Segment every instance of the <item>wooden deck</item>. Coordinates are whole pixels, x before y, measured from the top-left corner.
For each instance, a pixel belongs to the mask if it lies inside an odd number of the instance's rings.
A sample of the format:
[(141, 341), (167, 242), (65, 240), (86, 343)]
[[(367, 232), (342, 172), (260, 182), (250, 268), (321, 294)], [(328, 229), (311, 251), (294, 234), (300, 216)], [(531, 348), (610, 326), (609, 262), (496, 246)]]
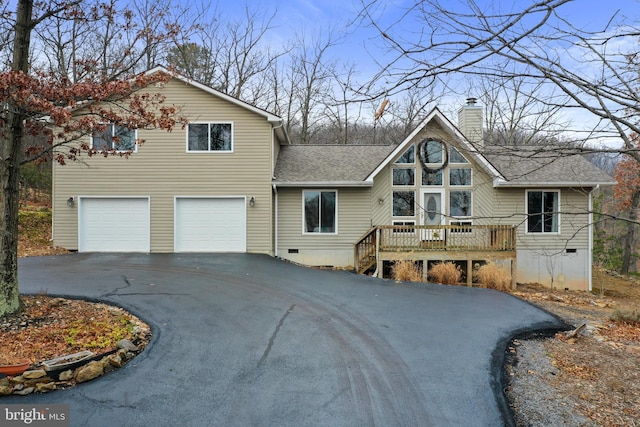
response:
[(375, 267), (379, 272), (384, 261), (411, 260), (427, 262), (432, 261), (466, 261), (466, 270), (467, 284), (471, 285), (473, 261), (484, 260), (506, 260), (511, 262), (512, 277), (515, 277), (516, 257), (516, 227), (508, 225), (451, 225), (433, 226), (411, 225), (389, 225), (372, 227), (354, 244), (354, 257), (357, 272), (361, 274)]

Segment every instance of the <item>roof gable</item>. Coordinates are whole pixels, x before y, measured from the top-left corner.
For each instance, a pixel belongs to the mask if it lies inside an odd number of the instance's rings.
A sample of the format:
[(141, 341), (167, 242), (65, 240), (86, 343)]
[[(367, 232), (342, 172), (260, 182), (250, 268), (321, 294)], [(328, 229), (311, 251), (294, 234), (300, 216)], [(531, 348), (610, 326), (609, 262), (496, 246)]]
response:
[(467, 157), (471, 157), (496, 179), (505, 179), (500, 173), (477, 149), (444, 115), (436, 106), (421, 122), (389, 155), (386, 159), (382, 162), (367, 176), (366, 180), (370, 181), (397, 157), (407, 149), (409, 145), (415, 143), (415, 138), (427, 125), (433, 121), (438, 123), (446, 132), (453, 136), (464, 151)]
[(186, 77), (176, 72), (171, 71), (163, 66), (157, 66), (145, 72), (147, 74), (164, 73), (174, 78), (203, 91), (254, 113), (264, 118), (269, 122), (273, 124), (280, 140), (285, 142), (288, 144), (290, 143), (288, 135), (282, 126), (283, 121), (279, 116), (275, 115), (248, 103), (233, 97), (215, 89)]

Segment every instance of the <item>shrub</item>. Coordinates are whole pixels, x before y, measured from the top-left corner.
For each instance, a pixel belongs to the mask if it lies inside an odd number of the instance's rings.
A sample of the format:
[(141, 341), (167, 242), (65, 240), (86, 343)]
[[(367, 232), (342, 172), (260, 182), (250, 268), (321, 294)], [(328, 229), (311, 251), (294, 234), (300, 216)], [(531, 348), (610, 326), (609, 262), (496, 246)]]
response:
[(407, 260), (400, 261), (395, 261), (391, 273), (393, 279), (398, 281), (402, 281), (423, 282), (423, 274), (422, 269), (418, 267), (417, 263), (413, 261)]
[(440, 262), (440, 263), (433, 265), (429, 271), (428, 274), (429, 279), (438, 283), (445, 284), (455, 285), (459, 283), (462, 276), (461, 268), (452, 262)]
[(504, 267), (491, 262), (488, 263), (477, 268), (474, 272), (474, 276), (477, 282), (479, 282), (483, 287), (502, 291), (510, 289), (512, 281), (512, 276)]
[(616, 322), (632, 324), (640, 325), (640, 310), (635, 310), (615, 309), (610, 317), (611, 320)]

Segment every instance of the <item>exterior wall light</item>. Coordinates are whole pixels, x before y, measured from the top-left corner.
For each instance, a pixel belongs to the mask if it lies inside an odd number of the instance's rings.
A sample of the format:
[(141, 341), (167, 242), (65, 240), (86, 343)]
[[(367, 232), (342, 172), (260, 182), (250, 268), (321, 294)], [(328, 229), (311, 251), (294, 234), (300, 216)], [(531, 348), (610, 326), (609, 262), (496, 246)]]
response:
[(378, 201), (378, 202), (381, 206), (384, 202), (384, 199), (383, 198), (379, 198)]
[(67, 200), (67, 206), (73, 208), (75, 206), (75, 202), (74, 197), (69, 197)]
[(256, 202), (256, 200), (255, 196), (251, 196), (249, 201), (249, 205), (252, 207), (254, 207)]

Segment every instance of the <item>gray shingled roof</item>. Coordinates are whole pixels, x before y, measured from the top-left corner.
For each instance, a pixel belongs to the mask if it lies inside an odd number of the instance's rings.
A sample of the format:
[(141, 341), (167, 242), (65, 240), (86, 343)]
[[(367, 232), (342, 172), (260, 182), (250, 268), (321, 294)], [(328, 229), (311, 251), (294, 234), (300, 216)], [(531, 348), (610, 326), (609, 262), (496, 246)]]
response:
[[(353, 183), (363, 182), (391, 153), (398, 145), (290, 145), (281, 147), (275, 170), (275, 182), (281, 185), (301, 183), (307, 184), (314, 183), (320, 184)], [(592, 186), (597, 184), (608, 185), (615, 184), (615, 180), (583, 157), (576, 154), (566, 155), (570, 151), (559, 147), (519, 146), (515, 147), (489, 146), (483, 150), (483, 155), (502, 175), (506, 180), (500, 186), (545, 185), (568, 186)]]
[(275, 183), (319, 183), (362, 182), (392, 151), (397, 145), (290, 145), (281, 147), (275, 170)]
[(615, 184), (615, 180), (599, 168), (571, 149), (559, 147), (523, 146), (489, 146), (484, 148), (483, 155), (509, 182), (502, 185), (574, 185)]

